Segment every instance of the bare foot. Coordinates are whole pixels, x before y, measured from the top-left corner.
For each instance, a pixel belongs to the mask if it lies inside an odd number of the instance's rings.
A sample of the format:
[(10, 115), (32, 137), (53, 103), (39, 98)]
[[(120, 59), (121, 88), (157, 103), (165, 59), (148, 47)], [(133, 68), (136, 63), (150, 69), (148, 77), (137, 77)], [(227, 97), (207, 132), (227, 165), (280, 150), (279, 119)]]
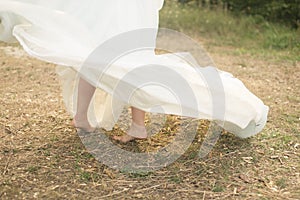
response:
[(79, 119), (75, 116), (72, 122), (72, 124), (77, 130), (77, 131), (81, 130), (85, 132), (93, 132), (97, 129), (93, 127), (89, 124), (89, 123), (87, 119), (85, 120), (77, 120)]
[(127, 143), (131, 141), (138, 139), (136, 138), (131, 136), (126, 134), (127, 135), (119, 136), (114, 136), (113, 139), (122, 143)]
[(147, 132), (145, 126), (141, 126), (136, 124), (137, 123), (132, 122), (132, 124), (129, 130), (126, 135), (122, 136), (114, 136), (113, 139), (123, 143), (127, 143), (134, 140), (141, 139), (146, 139), (147, 137)]

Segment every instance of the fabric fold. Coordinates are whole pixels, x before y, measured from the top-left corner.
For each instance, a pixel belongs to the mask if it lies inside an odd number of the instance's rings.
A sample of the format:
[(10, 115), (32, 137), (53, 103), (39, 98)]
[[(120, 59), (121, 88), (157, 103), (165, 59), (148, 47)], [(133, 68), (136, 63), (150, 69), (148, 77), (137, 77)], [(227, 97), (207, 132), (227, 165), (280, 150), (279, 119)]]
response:
[[(240, 137), (249, 137), (261, 131), (266, 124), (268, 109), (261, 100), (249, 91), (242, 82), (234, 77), (229, 73), (218, 70), (213, 66), (199, 66), (191, 54), (187, 53), (172, 53), (156, 55), (154, 51), (158, 27), (159, 11), (163, 5), (164, 0), (84, 0), (46, 0), (0, 0), (0, 40), (7, 42), (19, 42), (27, 53), (36, 58), (58, 65), (56, 71), (61, 80), (63, 97), (67, 109), (73, 117), (76, 112), (78, 79), (82, 77), (97, 88), (88, 111), (89, 122), (93, 126), (111, 129), (117, 121), (124, 106), (129, 105), (148, 112), (157, 112), (167, 114), (182, 115), (195, 118), (214, 120), (222, 127)], [(87, 62), (100, 46), (109, 41), (129, 31), (152, 29), (152, 33), (148, 35), (137, 31), (137, 35), (129, 40), (124, 39), (113, 45), (109, 53), (95, 54), (96, 63)], [(134, 50), (116, 55), (114, 59), (102, 63), (101, 59), (125, 45), (130, 45), (131, 42), (138, 42), (144, 39), (148, 41), (147, 46), (138, 46)], [(214, 82), (207, 79), (210, 73), (215, 74), (221, 87), (214, 87)]]

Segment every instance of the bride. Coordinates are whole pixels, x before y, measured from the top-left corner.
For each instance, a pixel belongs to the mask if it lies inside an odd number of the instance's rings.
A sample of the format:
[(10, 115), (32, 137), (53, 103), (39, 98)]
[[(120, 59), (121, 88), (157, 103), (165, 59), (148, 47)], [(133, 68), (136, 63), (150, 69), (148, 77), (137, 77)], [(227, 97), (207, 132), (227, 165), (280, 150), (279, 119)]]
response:
[[(6, 42), (19, 42), (27, 53), (36, 58), (49, 62), (57, 64), (57, 72), (62, 81), (63, 96), (67, 109), (73, 117), (73, 125), (81, 131), (92, 132), (99, 126), (108, 130), (112, 128), (116, 122), (124, 105), (131, 105), (132, 123), (126, 135), (113, 138), (125, 143), (135, 139), (141, 139), (148, 138), (144, 123), (145, 117), (145, 112), (160, 112), (169, 114), (182, 115), (181, 109), (189, 108), (190, 112), (185, 112), (186, 116), (218, 121), (223, 128), (243, 138), (251, 136), (261, 131), (266, 124), (268, 108), (237, 79), (227, 72), (216, 71), (220, 77), (224, 90), (224, 117), (216, 118), (212, 113), (212, 99), (209, 95), (209, 89), (203, 77), (192, 71), (191, 63), (176, 58), (175, 54), (155, 55), (155, 43), (159, 19), (159, 11), (163, 5), (163, 0), (79, 0), (0, 0), (0, 40)], [(132, 95), (131, 100), (119, 98), (113, 94), (116, 86), (116, 80), (121, 80), (124, 76), (140, 66), (147, 65), (166, 66), (180, 74), (190, 87), (197, 102), (197, 106), (192, 106), (181, 102), (177, 102), (169, 95), (162, 92), (162, 88), (145, 87), (139, 88), (139, 80), (146, 75), (137, 73), (133, 80), (127, 82), (138, 88)], [(97, 48), (113, 38), (119, 38), (117, 36), (134, 30), (151, 29), (153, 34), (140, 34), (128, 41), (123, 40), (119, 43), (133, 43), (140, 39), (150, 41), (150, 48), (142, 52), (130, 53), (111, 64), (110, 70), (104, 71), (98, 66), (83, 69), (87, 61)], [(155, 66), (147, 75), (164, 79), (169, 77)], [(154, 103), (164, 108), (161, 110), (153, 110)], [(208, 66), (202, 66), (200, 70), (204, 72), (211, 70)], [(94, 75), (99, 73), (107, 77), (102, 79)], [(111, 106), (113, 101), (116, 101), (118, 106)], [(98, 57), (105, 57), (106, 52)], [(178, 80), (177, 85), (183, 84)], [(123, 94), (129, 91), (123, 90)], [(108, 50), (113, 52), (114, 48)]]

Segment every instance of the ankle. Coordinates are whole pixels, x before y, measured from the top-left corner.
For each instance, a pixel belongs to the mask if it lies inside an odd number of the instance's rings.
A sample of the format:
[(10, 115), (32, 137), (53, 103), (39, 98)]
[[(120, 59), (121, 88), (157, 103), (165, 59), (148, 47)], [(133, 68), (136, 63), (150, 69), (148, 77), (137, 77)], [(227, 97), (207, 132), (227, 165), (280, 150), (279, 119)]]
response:
[(74, 120), (77, 122), (89, 121), (88, 120), (88, 119), (86, 115), (77, 114), (74, 116)]
[(132, 121), (132, 125), (137, 125), (139, 127), (145, 127), (145, 125), (144, 121)]

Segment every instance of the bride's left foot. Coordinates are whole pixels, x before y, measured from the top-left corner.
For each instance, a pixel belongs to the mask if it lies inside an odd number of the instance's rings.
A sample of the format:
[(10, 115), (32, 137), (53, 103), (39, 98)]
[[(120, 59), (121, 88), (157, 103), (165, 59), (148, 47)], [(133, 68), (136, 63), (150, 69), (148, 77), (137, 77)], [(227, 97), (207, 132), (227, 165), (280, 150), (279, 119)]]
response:
[(134, 140), (138, 140), (147, 139), (147, 132), (145, 126), (142, 126), (137, 124), (133, 122), (129, 130), (126, 135), (122, 136), (114, 136), (113, 139), (118, 141), (122, 143), (127, 143)]

